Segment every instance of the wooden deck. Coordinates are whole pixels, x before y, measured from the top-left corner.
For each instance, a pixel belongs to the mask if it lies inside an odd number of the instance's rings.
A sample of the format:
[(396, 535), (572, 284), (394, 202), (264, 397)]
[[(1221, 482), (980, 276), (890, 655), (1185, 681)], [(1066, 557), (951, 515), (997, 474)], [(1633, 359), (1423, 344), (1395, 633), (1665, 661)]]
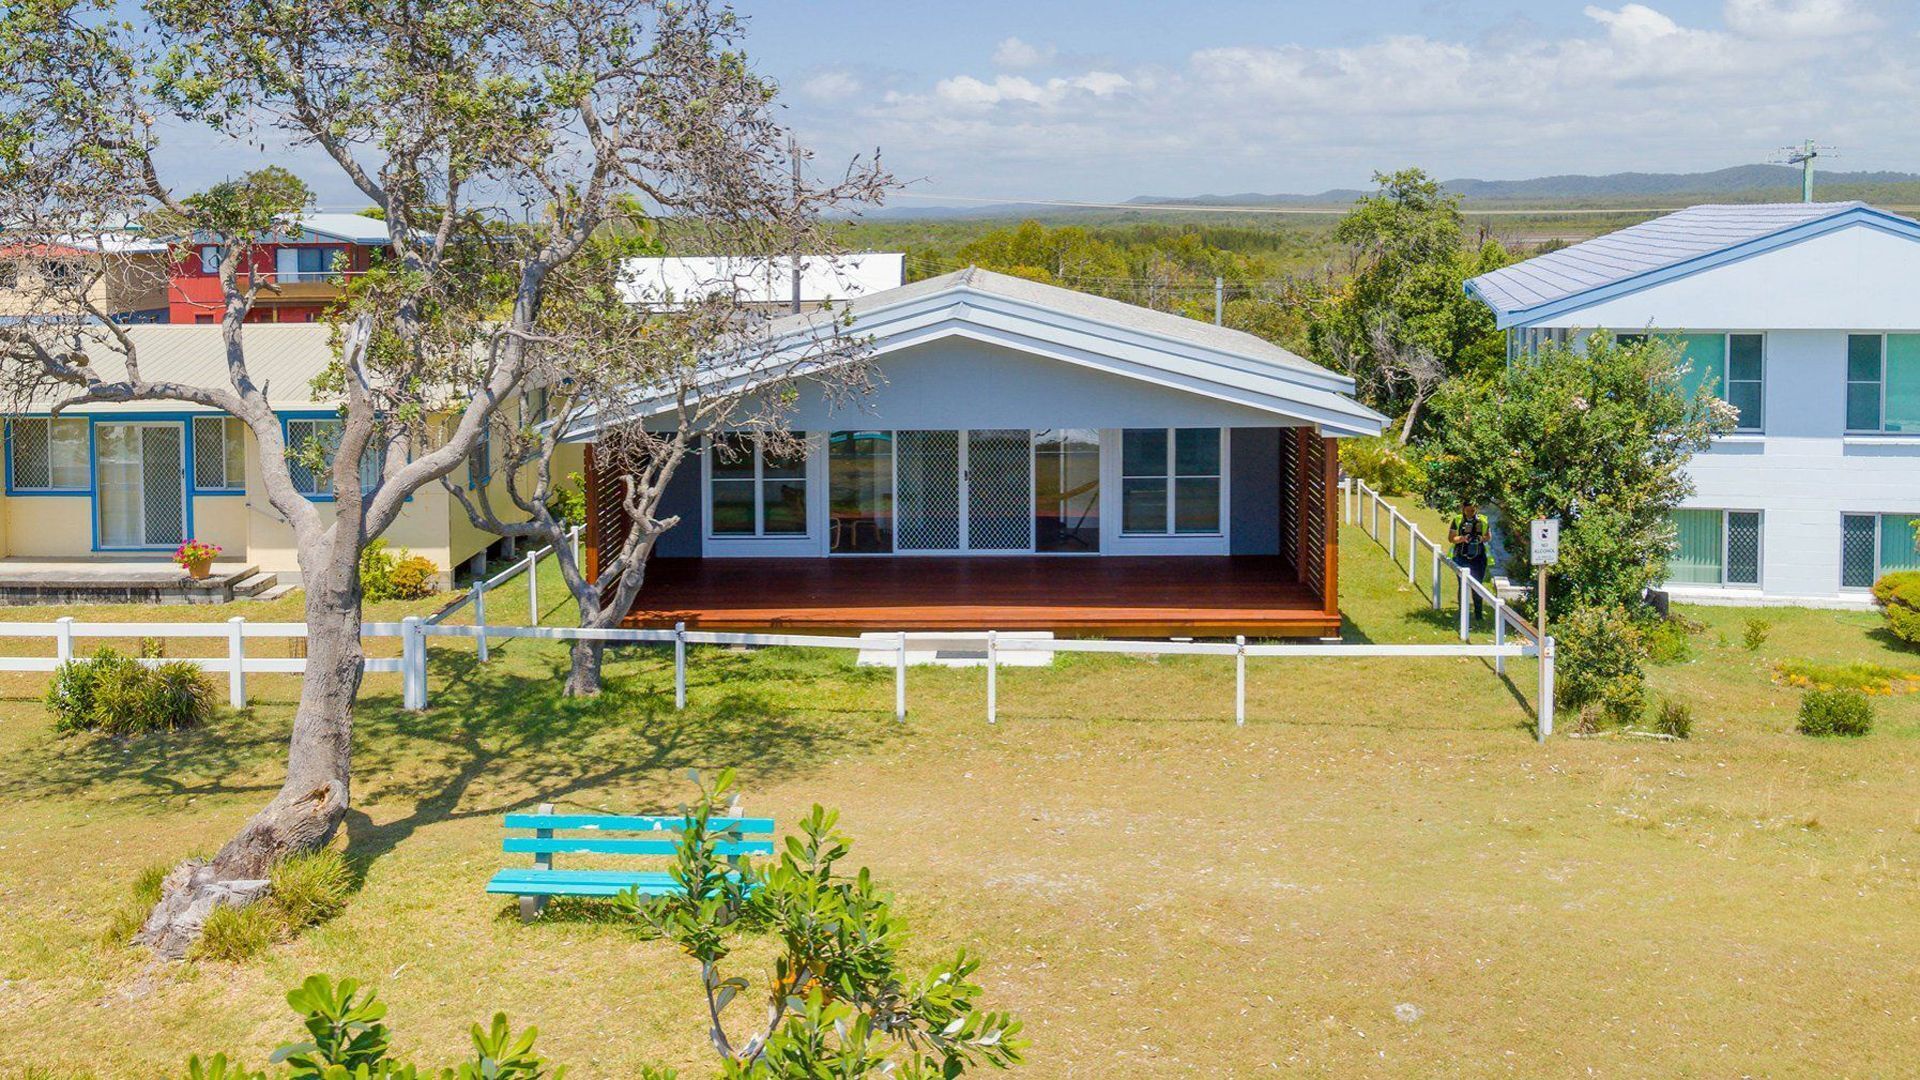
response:
[(1063, 635), (1128, 637), (1329, 636), (1339, 633), (1339, 617), (1327, 615), (1319, 592), (1299, 583), (1279, 557), (1070, 557), (1012, 556), (772, 559), (655, 559), (628, 626), (661, 627), (684, 621), (688, 627), (710, 630), (785, 630), (795, 632), (845, 632), (871, 630), (1050, 630)]

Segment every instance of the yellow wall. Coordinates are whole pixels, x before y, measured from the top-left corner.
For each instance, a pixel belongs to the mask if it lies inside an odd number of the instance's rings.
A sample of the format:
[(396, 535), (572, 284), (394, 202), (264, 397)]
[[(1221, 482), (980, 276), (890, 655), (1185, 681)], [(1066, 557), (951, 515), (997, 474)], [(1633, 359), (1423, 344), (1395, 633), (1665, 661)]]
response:
[(221, 560), (246, 561), (248, 540), (248, 514), (245, 497), (236, 495), (196, 496), (193, 501), (194, 539), (216, 544), (222, 549)]
[(13, 556), (82, 559), (91, 556), (92, 540), (92, 499), (81, 496), (38, 496), (14, 495), (6, 498), (8, 553)]

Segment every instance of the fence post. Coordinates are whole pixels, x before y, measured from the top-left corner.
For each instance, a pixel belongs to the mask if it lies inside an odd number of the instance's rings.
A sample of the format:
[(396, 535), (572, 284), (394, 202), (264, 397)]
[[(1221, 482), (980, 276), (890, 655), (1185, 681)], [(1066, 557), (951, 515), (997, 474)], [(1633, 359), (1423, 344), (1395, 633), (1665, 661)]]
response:
[(1438, 611), (1443, 609), (1442, 584), (1442, 554), (1437, 542), (1433, 547), (1432, 572), (1432, 606), (1434, 610)]
[(1235, 641), (1236, 649), (1236, 675), (1235, 720), (1237, 726), (1244, 726), (1246, 717), (1246, 640), (1244, 635), (1236, 635)]
[(572, 557), (576, 567), (580, 565), (580, 548), (581, 526), (575, 525), (571, 531), (571, 541), (570, 539)]
[(1377, 494), (1369, 490), (1370, 521), (1370, 532), (1373, 539), (1378, 540), (1379, 534), (1378, 522), (1380, 501)]
[(1555, 680), (1554, 664), (1555, 648), (1554, 638), (1548, 635), (1540, 643), (1539, 693), (1537, 738), (1543, 742), (1553, 733)]
[(896, 720), (904, 721), (906, 717), (907, 647), (907, 634), (903, 631), (898, 634), (896, 646), (896, 679), (895, 694)]
[(228, 620), (229, 679), (229, 705), (235, 709), (246, 708), (243, 632), (245, 617), (235, 616)]
[(539, 626), (539, 612), (537, 582), (537, 563), (535, 553), (531, 551), (526, 555), (529, 599), (529, 625)]
[(1351, 478), (1343, 477), (1340, 483), (1343, 524), (1353, 524), (1354, 495)]
[(987, 637), (987, 716), (989, 724), (997, 723), (997, 631), (988, 630)]
[(56, 619), (56, 659), (64, 663), (73, 659), (74, 651), (73, 618), (68, 615)]
[(1472, 590), (1471, 583), (1471, 573), (1466, 567), (1458, 567), (1457, 572), (1460, 584), (1459, 597), (1459, 636), (1461, 641), (1466, 642), (1470, 639)]
[[(1493, 604), (1494, 625), (1493, 630), (1495, 648), (1503, 647), (1506, 639), (1505, 630), (1506, 626), (1505, 607), (1505, 601), (1496, 594)], [(1496, 652), (1495, 661), (1496, 675), (1504, 675), (1505, 656)]]
[(402, 635), (403, 708), (416, 711), (426, 708), (425, 693), (425, 646), (420, 617), (409, 615), (402, 619)]
[(1397, 566), (1397, 523), (1399, 516), (1397, 510), (1390, 508), (1388, 527), (1388, 541), (1387, 545), (1391, 562)]
[(1407, 571), (1408, 580), (1410, 584), (1417, 583), (1417, 558), (1419, 541), (1424, 538), (1417, 533), (1411, 521), (1409, 521), (1409, 547)]
[(674, 634), (675, 701), (675, 710), (685, 710), (687, 689), (686, 682), (686, 631), (684, 621), (675, 623)]
[(480, 580), (473, 584), (471, 594), (476, 629), (477, 655), (478, 661), (483, 664), (489, 661), (489, 653), (486, 629), (485, 597), (486, 593), (485, 580)]

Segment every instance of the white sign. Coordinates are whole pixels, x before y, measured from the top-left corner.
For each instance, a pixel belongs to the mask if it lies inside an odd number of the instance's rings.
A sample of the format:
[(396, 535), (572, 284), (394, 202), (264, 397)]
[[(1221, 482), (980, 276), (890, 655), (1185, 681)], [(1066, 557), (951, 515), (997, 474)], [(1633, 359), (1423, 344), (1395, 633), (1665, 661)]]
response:
[(1534, 565), (1552, 565), (1557, 563), (1560, 521), (1556, 518), (1533, 520), (1530, 525), (1531, 551), (1531, 560)]

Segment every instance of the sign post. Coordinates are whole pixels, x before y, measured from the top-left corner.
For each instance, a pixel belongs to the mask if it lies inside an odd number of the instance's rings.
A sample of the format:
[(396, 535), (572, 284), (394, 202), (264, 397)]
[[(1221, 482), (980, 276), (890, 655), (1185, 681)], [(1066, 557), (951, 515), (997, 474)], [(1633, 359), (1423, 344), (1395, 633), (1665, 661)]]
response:
[(1544, 638), (1547, 628), (1547, 589), (1548, 567), (1557, 563), (1560, 522), (1558, 518), (1536, 518), (1530, 524), (1530, 557), (1537, 570), (1537, 615), (1539, 632)]

